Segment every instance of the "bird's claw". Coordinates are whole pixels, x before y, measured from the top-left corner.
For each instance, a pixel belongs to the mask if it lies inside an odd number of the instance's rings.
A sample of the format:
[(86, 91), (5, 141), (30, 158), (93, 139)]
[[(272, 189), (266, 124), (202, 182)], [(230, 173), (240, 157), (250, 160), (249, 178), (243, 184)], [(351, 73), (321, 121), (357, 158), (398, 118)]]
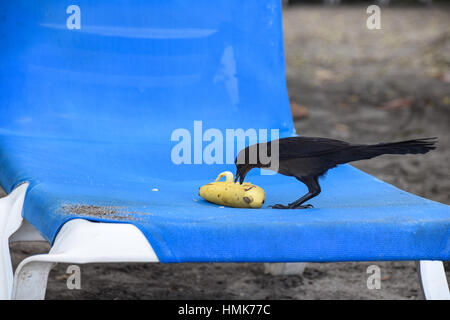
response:
[(280, 204), (274, 204), (276, 205), (272, 205), (271, 208), (274, 209), (289, 209), (289, 206), (287, 206)]
[(302, 209), (313, 208), (315, 207), (311, 204), (305, 204), (307, 205), (302, 205), (294, 208), (298, 209)]
[(309, 204), (303, 205), (297, 205), (290, 204), (286, 206), (287, 205), (278, 204), (276, 204), (270, 207), (273, 209), (302, 209), (313, 208), (313, 205)]

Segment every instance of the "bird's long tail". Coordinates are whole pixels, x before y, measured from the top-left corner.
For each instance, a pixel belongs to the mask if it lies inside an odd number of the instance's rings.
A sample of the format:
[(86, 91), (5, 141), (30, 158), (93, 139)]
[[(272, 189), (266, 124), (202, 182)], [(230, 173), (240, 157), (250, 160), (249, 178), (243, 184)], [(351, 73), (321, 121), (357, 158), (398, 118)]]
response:
[(424, 154), (430, 151), (435, 149), (436, 138), (424, 138), (422, 139), (418, 139), (398, 142), (388, 143), (383, 143), (371, 145), (367, 145), (367, 151), (374, 154), (375, 156), (385, 154)]
[[(339, 160), (337, 159), (339, 163), (368, 159), (386, 154), (424, 154), (436, 148), (435, 143), (437, 142), (437, 138), (424, 138), (422, 139), (418, 139), (388, 143), (382, 143), (370, 145), (354, 145), (338, 156)], [(340, 161), (344, 160), (344, 162)]]

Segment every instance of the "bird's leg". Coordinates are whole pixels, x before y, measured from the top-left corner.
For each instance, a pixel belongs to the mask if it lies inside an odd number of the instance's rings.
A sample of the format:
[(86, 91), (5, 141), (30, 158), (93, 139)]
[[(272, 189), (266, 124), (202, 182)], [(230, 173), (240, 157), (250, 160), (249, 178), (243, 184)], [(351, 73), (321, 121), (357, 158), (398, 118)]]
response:
[(308, 189), (308, 193), (303, 196), (297, 200), (287, 205), (277, 204), (271, 207), (277, 209), (304, 209), (313, 207), (311, 204), (303, 205), (302, 204), (307, 201), (320, 194), (321, 190), (320, 186), (318, 182), (318, 177), (295, 177), (306, 185)]

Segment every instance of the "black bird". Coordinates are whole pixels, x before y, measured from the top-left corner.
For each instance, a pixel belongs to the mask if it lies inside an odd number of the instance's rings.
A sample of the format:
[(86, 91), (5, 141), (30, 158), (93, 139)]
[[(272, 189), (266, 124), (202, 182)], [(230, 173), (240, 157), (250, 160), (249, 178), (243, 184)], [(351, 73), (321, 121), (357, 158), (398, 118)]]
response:
[[(237, 170), (235, 180), (242, 184), (248, 172), (254, 168), (263, 168), (276, 171), (281, 174), (294, 177), (305, 184), (309, 192), (297, 200), (287, 205), (276, 204), (271, 208), (282, 209), (288, 209), (309, 208), (313, 205), (303, 203), (318, 195), (321, 191), (318, 179), (330, 169), (340, 164), (371, 158), (386, 154), (424, 154), (435, 148), (436, 138), (427, 138), (396, 142), (373, 144), (353, 144), (342, 141), (325, 138), (313, 137), (289, 137), (252, 145), (240, 151), (235, 160)], [(278, 158), (276, 154), (276, 143), (278, 143)], [(274, 156), (272, 160), (272, 144), (274, 148)]]

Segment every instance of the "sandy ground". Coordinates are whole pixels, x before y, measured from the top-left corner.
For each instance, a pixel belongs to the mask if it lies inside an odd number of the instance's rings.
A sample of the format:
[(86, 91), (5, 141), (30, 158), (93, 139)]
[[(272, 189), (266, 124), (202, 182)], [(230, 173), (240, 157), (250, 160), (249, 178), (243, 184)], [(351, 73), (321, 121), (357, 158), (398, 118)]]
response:
[[(369, 31), (365, 26), (367, 15), (363, 6), (328, 8), (317, 6), (293, 6), (285, 9), (284, 16), (288, 89), (292, 100), (293, 111), (297, 116), (295, 124), (299, 134), (333, 137), (355, 142), (374, 142), (421, 137), (439, 136), (440, 148), (426, 156), (383, 157), (354, 164), (359, 168), (412, 193), (445, 203), (450, 204), (450, 131), (450, 7), (408, 8), (382, 8), (382, 30)], [(273, 276), (264, 274), (264, 264), (182, 264), (172, 265), (150, 264), (94, 264), (81, 266), (81, 290), (67, 290), (67, 264), (57, 265), (50, 274), (46, 299), (331, 299), (420, 299), (421, 295), (414, 262), (361, 262), (357, 263), (336, 263), (308, 264), (303, 276)], [(28, 255), (48, 251), (47, 244), (14, 243), (11, 248), (14, 267)], [(381, 290), (367, 290), (367, 266), (377, 264), (381, 269)]]

